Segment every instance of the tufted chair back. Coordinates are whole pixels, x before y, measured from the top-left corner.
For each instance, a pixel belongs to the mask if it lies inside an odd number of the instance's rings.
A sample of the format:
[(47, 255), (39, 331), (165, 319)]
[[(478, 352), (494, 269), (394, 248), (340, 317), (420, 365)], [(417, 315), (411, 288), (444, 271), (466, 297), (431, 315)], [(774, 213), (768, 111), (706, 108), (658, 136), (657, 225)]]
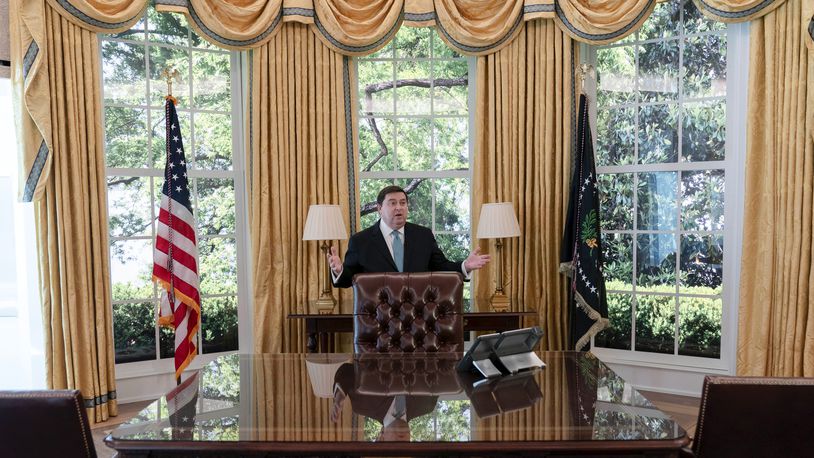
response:
[(359, 353), (384, 352), (463, 352), (463, 323), (462, 306), (463, 288), (462, 275), (452, 272), (428, 272), (424, 273), (381, 273), (361, 274), (354, 276), (354, 352)]

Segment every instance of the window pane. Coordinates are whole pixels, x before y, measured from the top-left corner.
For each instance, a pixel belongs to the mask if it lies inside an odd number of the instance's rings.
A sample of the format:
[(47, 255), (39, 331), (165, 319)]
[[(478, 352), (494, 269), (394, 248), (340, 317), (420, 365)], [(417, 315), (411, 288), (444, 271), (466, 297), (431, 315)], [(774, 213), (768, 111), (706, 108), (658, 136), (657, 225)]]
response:
[(417, 119), (403, 119), (398, 121), (397, 128), (397, 158), (399, 170), (417, 170), (424, 171), (431, 170), (433, 161), (431, 144), (432, 136), (432, 123), (430, 118), (421, 118)]
[(723, 255), (723, 235), (681, 235), (680, 292), (695, 294), (716, 295), (722, 293)]
[(397, 73), (396, 78), (400, 81), (400, 86), (396, 88), (396, 110), (401, 114), (429, 114), (431, 111), (431, 97), (432, 91), (430, 87), (430, 61), (406, 61), (396, 63), (396, 67)]
[(597, 118), (597, 150), (598, 166), (609, 165), (624, 165), (633, 163), (636, 135), (636, 107), (608, 109), (598, 109)]
[(393, 164), (392, 160), (393, 156), (395, 140), (393, 126), (395, 125), (391, 119), (383, 118), (362, 118), (359, 124), (359, 142), (360, 170), (364, 172), (371, 171), (378, 171), (393, 170)]
[(436, 118), (434, 121), (434, 131), (435, 165), (435, 170), (463, 170), (469, 168), (469, 138), (468, 119), (464, 118)]
[(235, 195), (233, 179), (197, 179), (198, 202), (197, 206), (198, 212), (196, 216), (198, 224), (198, 233), (202, 235), (231, 235), (235, 233)]
[(139, 41), (144, 41), (145, 39), (144, 31), (146, 27), (146, 19), (143, 15), (139, 21), (128, 30), (121, 32), (117, 34), (111, 35), (112, 38), (116, 38)]
[(438, 114), (455, 114), (462, 115), (468, 113), (468, 65), (467, 61), (463, 59), (458, 60), (444, 61), (433, 61), (434, 88), (433, 97), (433, 111)]
[(202, 301), (202, 339), (203, 353), (209, 353), (238, 350), (238, 320), (237, 297), (226, 297), (208, 298), (204, 297)]
[(686, 161), (702, 161), (723, 160), (725, 155), (726, 125), (726, 104), (725, 100), (712, 101), (696, 103), (688, 103), (684, 105), (682, 143), (682, 159)]
[(722, 305), (722, 300), (718, 298), (706, 298), (684, 297), (680, 299), (679, 322), (679, 354), (712, 358), (720, 358)]
[(154, 302), (139, 302), (135, 303), (113, 304), (113, 318), (115, 353), (115, 364), (155, 359), (156, 354), (155, 345), (155, 328), (156, 322)]
[(675, 297), (668, 296), (638, 295), (636, 299), (636, 350), (641, 351), (674, 354), (675, 330)]
[(436, 187), (435, 192), (436, 201), (435, 216), (436, 219), (435, 230), (452, 231), (469, 231), (470, 219), (470, 195), (469, 180), (462, 178), (447, 178), (445, 179), (437, 179), (435, 182)]
[(145, 45), (103, 41), (102, 48), (103, 90), (105, 104), (118, 103), (122, 104), (141, 105), (145, 104), (146, 81), (145, 76)]
[(213, 170), (230, 170), (232, 166), (232, 133), (231, 114), (196, 113), (194, 117), (195, 143), (195, 165), (196, 169)]
[(107, 181), (108, 186), (109, 226), (109, 232), (112, 237), (152, 236), (152, 217), (151, 210), (152, 206), (150, 181), (149, 177), (108, 176)]
[(433, 33), (433, 29), (428, 27), (423, 27), (419, 28), (413, 27), (409, 27), (400, 30), (394, 40), (397, 52), (397, 58), (430, 58), (430, 48), (431, 36)]
[(204, 295), (224, 294), (237, 295), (237, 261), (235, 240), (231, 238), (205, 238), (199, 242), (199, 267), (201, 283), (200, 293)]
[(650, 43), (639, 44), (639, 67), (638, 88), (641, 102), (652, 102), (676, 100), (678, 93), (679, 40), (669, 40)]
[(602, 233), (602, 240), (604, 261), (603, 272), (606, 283), (606, 290), (617, 290), (630, 291), (632, 288), (633, 272), (632, 235), (628, 234), (608, 233)]
[(676, 162), (678, 158), (678, 104), (667, 104), (665, 105), (656, 105), (642, 106), (639, 110), (639, 163), (643, 164), (664, 163)]
[(633, 173), (622, 173), (620, 174), (600, 174), (598, 177), (598, 186), (600, 198), (601, 218), (601, 226), (603, 230), (628, 230), (633, 229)]
[(171, 328), (161, 326), (163, 327), (159, 327), (159, 336), (160, 358), (163, 359), (170, 358), (174, 357), (174, 353), (175, 345), (174, 341), (175, 331)]
[[(151, 110), (151, 124), (150, 128), (151, 142), (151, 147), (153, 154), (153, 167), (162, 170), (166, 167), (166, 118), (164, 109), (158, 109), (156, 110)], [(191, 114), (187, 111), (177, 111), (178, 118), (180, 123), (180, 134), (184, 143), (185, 154), (188, 161), (191, 157)]]
[(431, 179), (413, 178), (411, 179), (399, 179), (395, 180), (395, 184), (405, 189), (409, 197), (409, 209), (408, 220), (413, 223), (432, 228), (432, 206), (433, 184)]
[(607, 296), (610, 327), (597, 334), (595, 341), (596, 345), (601, 347), (610, 348), (623, 349), (627, 350), (631, 349), (632, 307), (632, 296), (628, 294), (619, 294), (609, 293)]
[(111, 277), (113, 300), (151, 299), (153, 295), (152, 277), (153, 257), (153, 245), (151, 239), (114, 241), (110, 244), (111, 264)]
[(725, 178), (723, 170), (704, 170), (700, 171), (689, 171), (681, 172), (681, 182), (682, 205), (681, 209), (682, 229), (687, 230), (710, 231), (719, 231), (724, 229), (724, 192)]
[(676, 199), (677, 179), (677, 172), (656, 172), (652, 173), (638, 173), (638, 229), (653, 230), (676, 230), (678, 220)]
[(105, 141), (106, 167), (142, 168), (150, 166), (147, 144), (147, 117), (146, 110), (135, 108), (105, 107)]
[(394, 109), (394, 91), (392, 90), (393, 68), (394, 63), (390, 62), (359, 60), (357, 66), (358, 72), (359, 98), (362, 111), (373, 114), (379, 114), (381, 113), (392, 114)]
[(631, 83), (635, 78), (636, 73), (635, 64), (635, 56), (636, 46), (616, 46), (609, 48), (602, 48), (597, 50), (597, 106), (606, 107), (612, 105), (630, 103), (635, 101), (635, 88)]
[(159, 13), (153, 8), (148, 8), (148, 40), (155, 42), (181, 46), (188, 46), (188, 30), (186, 17), (182, 14), (175, 14)]
[(185, 49), (171, 48), (153, 45), (149, 47), (150, 67), (150, 104), (154, 106), (163, 106), (165, 102), (165, 98), (167, 94), (167, 84), (165, 79), (160, 74), (167, 68), (172, 68), (177, 69), (180, 75), (181, 82), (173, 81), (172, 90), (172, 95), (177, 99), (180, 106), (189, 106), (189, 67), (190, 63), (189, 58), (189, 52)]
[(652, 13), (639, 30), (639, 40), (648, 40), (672, 36), (677, 33), (675, 25), (680, 21), (680, 3), (675, 1), (661, 2), (656, 5)]
[(229, 54), (222, 53), (202, 52), (192, 52), (194, 82), (193, 86), (194, 98), (193, 102), (196, 109), (229, 111), (231, 107), (230, 64)]
[(637, 268), (637, 289), (642, 291), (665, 292), (675, 292), (676, 274), (676, 255), (675, 236), (671, 234), (638, 234), (637, 239), (637, 252), (636, 256)]
[(708, 35), (710, 36), (692, 37), (687, 39), (685, 44), (683, 61), (684, 69), (683, 86), (684, 96), (688, 98), (699, 97), (722, 96), (726, 94), (726, 54), (727, 50), (726, 37), (721, 35)]

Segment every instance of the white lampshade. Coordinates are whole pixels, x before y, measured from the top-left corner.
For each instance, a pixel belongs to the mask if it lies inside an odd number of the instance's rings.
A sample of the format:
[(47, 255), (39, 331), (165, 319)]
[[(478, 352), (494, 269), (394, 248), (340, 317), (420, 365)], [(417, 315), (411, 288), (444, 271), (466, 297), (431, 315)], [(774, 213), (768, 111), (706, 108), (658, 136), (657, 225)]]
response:
[(339, 205), (310, 205), (306, 221), (302, 240), (344, 240), (348, 238), (347, 232), (344, 223)]
[(327, 354), (312, 356), (306, 356), (306, 365), (310, 382), (314, 393), (317, 397), (324, 398), (332, 398), (333, 394), (335, 374), (342, 365), (349, 361), (348, 355)]
[(487, 203), (482, 205), (479, 222), (477, 229), (476, 238), (482, 239), (512, 237), (516, 237), (521, 235), (520, 228), (511, 202), (502, 202), (498, 203)]

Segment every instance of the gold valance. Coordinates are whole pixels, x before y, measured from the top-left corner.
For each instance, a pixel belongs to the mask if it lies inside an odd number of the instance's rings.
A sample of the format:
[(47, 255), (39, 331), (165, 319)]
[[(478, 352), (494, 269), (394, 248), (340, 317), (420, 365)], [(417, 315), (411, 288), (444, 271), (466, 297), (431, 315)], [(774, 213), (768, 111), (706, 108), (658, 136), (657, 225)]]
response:
[(781, 5), (786, 0), (693, 0), (698, 9), (706, 16), (712, 19), (724, 22), (742, 22), (763, 16)]
[(148, 0), (46, 0), (50, 5), (63, 17), (85, 29), (102, 33), (118, 33), (129, 29), (140, 20), (147, 5)]

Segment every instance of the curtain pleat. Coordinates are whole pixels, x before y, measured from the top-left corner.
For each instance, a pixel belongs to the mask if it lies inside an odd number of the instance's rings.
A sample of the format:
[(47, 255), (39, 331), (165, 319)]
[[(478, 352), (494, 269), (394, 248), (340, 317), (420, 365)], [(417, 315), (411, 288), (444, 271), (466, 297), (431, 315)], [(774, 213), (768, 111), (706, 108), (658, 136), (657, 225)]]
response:
[(340, 204), (344, 215), (349, 214), (351, 196), (355, 194), (355, 184), (349, 189), (348, 170), (356, 166), (347, 153), (356, 149), (347, 140), (356, 119), (350, 114), (356, 110), (345, 88), (355, 87), (350, 75), (348, 59), (325, 46), (304, 24), (289, 23), (283, 26), (280, 32), (266, 45), (253, 51), (252, 63), (251, 146), (249, 162), (250, 230), (252, 245), (255, 352), (303, 352), (305, 341), (300, 322), (286, 319), (289, 313), (317, 313), (304, 300), (318, 296), (323, 275), (327, 274), (324, 257), (315, 242), (301, 241), (309, 204)]
[(600, 2), (592, 0), (562, 0), (557, 2), (556, 18), (557, 22), (563, 30), (576, 40), (594, 44), (601, 44), (619, 40), (636, 31), (644, 22), (656, 6), (657, 0), (612, 0)]
[[(507, 295), (521, 300), (513, 307), (520, 311), (537, 311), (537, 322), (546, 327), (543, 349), (561, 350), (566, 348), (567, 310), (567, 292), (565, 280), (558, 272), (558, 256), (567, 205), (568, 183), (571, 159), (572, 73), (572, 40), (550, 20), (539, 20), (528, 23), (518, 39), (496, 53), (477, 59), (476, 130), (472, 197), (475, 217), (483, 203), (509, 201), (514, 203), (522, 235), (518, 238), (507, 239), (504, 251), (507, 269)], [(494, 290), (495, 267), (498, 263), (492, 262), (476, 275), (475, 297), (489, 297)], [(480, 246), (483, 251), (493, 251), (490, 243), (482, 239)], [(477, 227), (477, 219), (473, 218), (473, 227)]]
[(385, 46), (392, 38), (401, 25), (404, 0), (335, 0), (328, 2), (314, 1), (315, 21), (313, 25), (314, 33), (328, 46), (338, 52), (347, 55), (364, 55), (369, 54)]
[(53, 171), (45, 181), (43, 193), (35, 208), (41, 291), (45, 334), (46, 384), (49, 389), (81, 389), (91, 423), (99, 422), (117, 414), (108, 243), (106, 192), (100, 101), (100, 60), (97, 35), (68, 21), (47, 5), (45, 15), (51, 121), (53, 127), (52, 154)]
[(750, 33), (749, 111), (747, 125), (746, 189), (744, 203), (743, 256), (741, 266), (737, 368), (738, 374), (762, 376), (814, 376), (814, 272), (812, 227), (814, 214), (814, 55), (806, 50), (804, 30), (800, 28), (801, 1), (788, 1), (771, 13), (753, 22)]

